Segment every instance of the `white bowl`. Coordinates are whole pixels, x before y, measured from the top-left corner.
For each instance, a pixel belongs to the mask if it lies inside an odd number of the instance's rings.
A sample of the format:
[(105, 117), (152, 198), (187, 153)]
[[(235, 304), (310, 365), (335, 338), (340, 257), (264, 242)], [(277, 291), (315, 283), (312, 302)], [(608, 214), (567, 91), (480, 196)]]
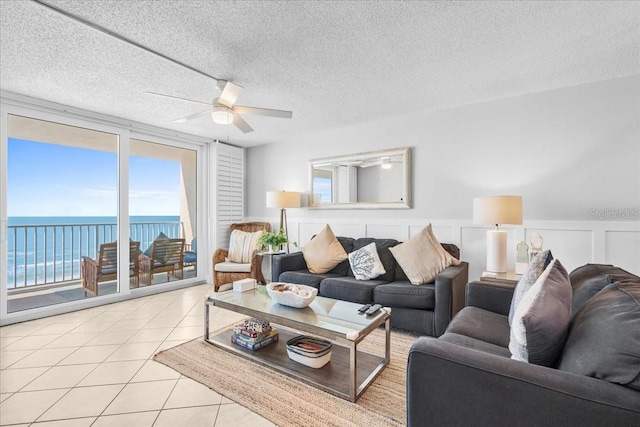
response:
[(303, 308), (311, 304), (317, 295), (318, 289), (310, 286), (277, 282), (274, 282), (267, 284), (266, 288), (269, 295), (277, 302), (282, 305), (298, 308)]

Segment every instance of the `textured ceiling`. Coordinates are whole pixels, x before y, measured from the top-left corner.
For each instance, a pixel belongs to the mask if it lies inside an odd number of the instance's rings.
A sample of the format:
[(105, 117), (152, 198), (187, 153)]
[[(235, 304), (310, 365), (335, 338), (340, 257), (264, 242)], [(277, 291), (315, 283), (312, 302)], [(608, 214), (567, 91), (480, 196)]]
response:
[(201, 111), (202, 105), (145, 95), (146, 90), (208, 102), (217, 96), (215, 81), (134, 47), (59, 14), (31, 0), (0, 0), (0, 89), (200, 136), (247, 146), (275, 142), (301, 135), (402, 114), (409, 114), (620, 77), (640, 73), (640, 4), (636, 2), (503, 2), (375, 2), (174, 1), (100, 1), (46, 0), (46, 2), (213, 76), (229, 80), (245, 87), (238, 104), (294, 111), (292, 120), (244, 115), (255, 131), (245, 135), (233, 127), (215, 125), (207, 115), (187, 123), (170, 123), (174, 119)]

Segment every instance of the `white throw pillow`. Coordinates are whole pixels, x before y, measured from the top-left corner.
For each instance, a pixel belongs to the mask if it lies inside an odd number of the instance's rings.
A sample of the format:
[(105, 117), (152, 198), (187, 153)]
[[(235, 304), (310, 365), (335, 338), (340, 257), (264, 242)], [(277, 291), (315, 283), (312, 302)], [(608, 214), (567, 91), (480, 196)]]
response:
[(545, 251), (538, 253), (529, 264), (516, 286), (514, 290), (508, 317), (510, 327), (513, 322), (513, 318), (517, 307), (524, 294), (532, 287), (540, 276), (550, 263), (553, 258), (552, 254), (550, 250), (545, 250)]
[(441, 245), (433, 233), (431, 223), (415, 236), (410, 239), (406, 242), (389, 248), (392, 254), (405, 273), (412, 284), (417, 285), (433, 282), (436, 276), (446, 268), (452, 265), (459, 265), (460, 261), (448, 253)]
[(373, 242), (353, 252), (348, 255), (350, 265), (356, 279), (359, 280), (369, 280), (386, 273), (386, 272), (378, 254), (375, 242)]
[(233, 230), (230, 237), (230, 244), (227, 258), (230, 262), (237, 263), (251, 263), (253, 251), (257, 249), (258, 240), (264, 231), (246, 232), (239, 230)]
[(308, 244), (301, 248), (307, 267), (311, 273), (320, 274), (326, 273), (335, 267), (341, 262), (347, 259), (347, 253), (335, 236), (330, 227), (326, 225), (321, 232), (316, 235)]

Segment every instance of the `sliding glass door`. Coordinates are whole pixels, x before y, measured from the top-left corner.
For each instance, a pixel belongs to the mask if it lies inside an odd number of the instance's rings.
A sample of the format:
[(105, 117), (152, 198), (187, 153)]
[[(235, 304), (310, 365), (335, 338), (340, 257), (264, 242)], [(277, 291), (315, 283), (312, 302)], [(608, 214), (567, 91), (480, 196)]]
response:
[(203, 179), (199, 170), (203, 145), (136, 133), (132, 139), (130, 129), (16, 107), (6, 107), (3, 103), (0, 150), (0, 272), (1, 320), (47, 312), (52, 314), (52, 306), (77, 307), (170, 288), (176, 283), (196, 283), (204, 270), (198, 268), (198, 207), (205, 204), (197, 202), (203, 193), (197, 184)]
[(196, 151), (137, 139), (131, 139), (129, 162), (129, 203), (131, 239), (140, 245), (140, 282), (130, 286), (148, 286), (197, 276), (197, 231)]

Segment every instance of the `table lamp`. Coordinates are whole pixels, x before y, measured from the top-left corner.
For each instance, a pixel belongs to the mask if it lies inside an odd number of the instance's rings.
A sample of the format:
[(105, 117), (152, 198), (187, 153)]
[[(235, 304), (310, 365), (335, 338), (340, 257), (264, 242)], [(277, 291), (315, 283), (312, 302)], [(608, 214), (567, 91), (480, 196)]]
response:
[[(286, 215), (286, 208), (297, 208), (301, 207), (301, 192), (281, 191), (268, 191), (266, 194), (266, 207), (276, 208), (280, 208), (280, 229), (284, 229), (285, 233), (284, 233), (288, 241), (288, 229)], [(289, 251), (289, 244), (287, 241), (287, 254)]]
[(488, 272), (503, 273), (507, 272), (507, 232), (498, 228), (500, 224), (522, 224), (522, 196), (492, 196), (490, 197), (476, 197), (473, 201), (473, 220), (475, 224), (486, 225), (495, 225), (495, 229), (487, 231), (487, 253), (486, 268)]

